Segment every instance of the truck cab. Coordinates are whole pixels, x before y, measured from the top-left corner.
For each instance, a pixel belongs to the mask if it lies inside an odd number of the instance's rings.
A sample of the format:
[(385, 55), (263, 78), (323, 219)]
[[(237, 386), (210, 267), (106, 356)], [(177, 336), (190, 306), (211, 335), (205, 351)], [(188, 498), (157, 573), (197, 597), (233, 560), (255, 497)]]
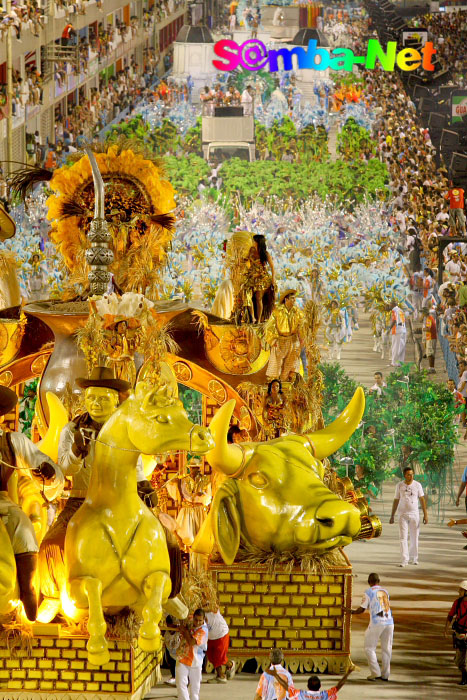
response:
[(253, 115), (244, 116), (242, 106), (215, 107), (213, 116), (202, 116), (202, 141), (203, 155), (206, 160), (216, 159), (219, 163), (235, 156), (250, 162), (255, 160), (255, 140), (254, 119)]

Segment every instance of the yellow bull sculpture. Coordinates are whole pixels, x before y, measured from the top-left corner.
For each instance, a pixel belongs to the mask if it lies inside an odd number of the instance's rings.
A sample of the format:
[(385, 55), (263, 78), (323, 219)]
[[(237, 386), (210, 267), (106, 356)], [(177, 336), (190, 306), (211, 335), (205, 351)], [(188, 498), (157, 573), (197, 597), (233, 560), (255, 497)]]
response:
[(234, 402), (230, 401), (217, 411), (209, 427), (217, 445), (206, 456), (213, 469), (225, 477), (214, 497), (210, 512), (192, 547), (192, 551), (202, 554), (211, 554), (215, 542), (225, 563), (232, 564), (242, 541), (247, 546), (279, 552), (289, 551), (323, 553), (337, 547), (349, 544), (361, 528), (360, 514), (356, 507), (341, 499), (323, 484), (324, 468), (320, 460), (338, 450), (355, 431), (363, 415), (365, 403), (363, 390), (358, 388), (348, 406), (331, 425), (310, 435), (288, 435), (263, 443), (228, 444), (226, 439)]
[(109, 656), (105, 635), (106, 625), (103, 614), (104, 610), (113, 613), (127, 606), (142, 615), (143, 621), (139, 634), (139, 647), (146, 651), (157, 651), (161, 646), (159, 624), (164, 606), (171, 592), (169, 556), (164, 531), (159, 521), (139, 498), (136, 483), (136, 464), (139, 454), (156, 454), (175, 449), (184, 449), (200, 454), (205, 453), (215, 445), (209, 431), (189, 421), (180, 401), (162, 389), (149, 389), (142, 381), (137, 386), (134, 394), (122, 404), (105, 424), (97, 437), (90, 483), (85, 501), (69, 522), (65, 543), (65, 563), (67, 574), (67, 595), (77, 609), (89, 609), (87, 650), (90, 663), (101, 665), (108, 662)]

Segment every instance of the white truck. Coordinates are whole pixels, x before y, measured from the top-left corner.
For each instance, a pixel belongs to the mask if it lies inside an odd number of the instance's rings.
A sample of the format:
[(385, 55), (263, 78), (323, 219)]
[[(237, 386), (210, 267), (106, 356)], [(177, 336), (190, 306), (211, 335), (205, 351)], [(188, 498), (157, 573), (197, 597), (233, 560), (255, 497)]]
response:
[(202, 116), (202, 146), (204, 158), (210, 162), (214, 161), (222, 162), (233, 157), (237, 157), (250, 162), (255, 160), (255, 141), (254, 120), (253, 116), (242, 116), (242, 107), (216, 107), (214, 116)]

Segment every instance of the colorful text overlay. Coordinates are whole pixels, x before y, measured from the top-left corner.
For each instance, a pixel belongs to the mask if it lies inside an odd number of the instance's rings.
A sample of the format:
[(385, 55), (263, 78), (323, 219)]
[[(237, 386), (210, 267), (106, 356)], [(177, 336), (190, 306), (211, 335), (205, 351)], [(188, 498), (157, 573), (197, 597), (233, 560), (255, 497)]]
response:
[[(223, 60), (213, 60), (213, 65), (217, 70), (232, 71), (240, 66), (247, 70), (254, 71), (264, 69), (268, 66), (271, 73), (280, 69), (279, 60), (281, 60), (283, 69), (287, 71), (297, 67), (301, 69), (310, 69), (320, 71), (329, 68), (334, 71), (342, 70), (351, 71), (354, 64), (361, 64), (367, 69), (374, 69), (378, 60), (384, 71), (393, 71), (396, 66), (403, 71), (411, 71), (421, 67), (427, 71), (434, 71), (432, 58), (436, 52), (432, 42), (428, 42), (419, 50), (412, 48), (403, 48), (397, 52), (397, 42), (388, 42), (385, 51), (377, 39), (369, 39), (366, 56), (356, 56), (351, 49), (339, 47), (329, 51), (324, 48), (318, 48), (316, 39), (309, 40), (307, 49), (301, 47), (273, 49), (268, 50), (264, 43), (256, 39), (250, 39), (240, 45), (229, 39), (224, 39), (217, 42), (214, 47), (214, 53)], [(293, 60), (296, 56), (295, 66)]]

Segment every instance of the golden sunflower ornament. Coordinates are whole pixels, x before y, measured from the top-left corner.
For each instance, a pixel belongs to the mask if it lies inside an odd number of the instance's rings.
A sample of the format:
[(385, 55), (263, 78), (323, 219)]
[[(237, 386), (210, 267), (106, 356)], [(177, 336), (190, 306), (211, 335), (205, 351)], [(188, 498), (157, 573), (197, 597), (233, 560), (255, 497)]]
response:
[[(160, 162), (121, 145), (113, 144), (100, 153), (95, 145), (93, 149), (105, 186), (105, 218), (112, 234), (113, 263), (110, 268), (116, 283), (123, 291), (134, 291), (141, 292), (148, 287), (156, 287), (160, 272), (166, 263), (166, 254), (172, 238), (174, 219), (169, 212), (175, 208), (174, 189), (164, 176)], [(94, 214), (94, 189), (91, 165), (87, 155), (77, 154), (75, 161), (59, 168), (53, 172), (42, 169), (20, 171), (14, 178), (13, 189), (24, 197), (34, 184), (40, 180), (48, 180), (48, 185), (53, 193), (47, 200), (48, 218), (51, 223), (50, 237), (57, 247), (70, 274), (70, 281), (77, 277), (85, 283), (88, 271), (83, 254), (90, 245), (87, 237)]]

